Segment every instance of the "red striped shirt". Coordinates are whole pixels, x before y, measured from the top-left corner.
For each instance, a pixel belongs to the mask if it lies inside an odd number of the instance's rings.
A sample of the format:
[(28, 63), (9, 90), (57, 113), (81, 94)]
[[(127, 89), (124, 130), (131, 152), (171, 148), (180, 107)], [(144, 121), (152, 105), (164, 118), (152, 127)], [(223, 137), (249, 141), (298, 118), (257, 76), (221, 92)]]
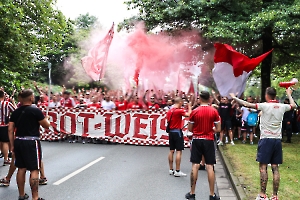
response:
[(213, 132), (214, 123), (219, 122), (220, 122), (220, 117), (217, 110), (214, 108), (210, 106), (206, 105), (202, 105), (200, 106), (194, 110), (192, 112), (190, 116), (190, 123), (193, 123), (193, 129), (192, 131), (194, 136), (205, 139), (210, 140), (214, 140), (214, 130)]
[(5, 101), (1, 101), (0, 104), (0, 126), (6, 126), (9, 124), (5, 123), (5, 118), (10, 116), (10, 113), (14, 111), (15, 109), (15, 108), (11, 102)]

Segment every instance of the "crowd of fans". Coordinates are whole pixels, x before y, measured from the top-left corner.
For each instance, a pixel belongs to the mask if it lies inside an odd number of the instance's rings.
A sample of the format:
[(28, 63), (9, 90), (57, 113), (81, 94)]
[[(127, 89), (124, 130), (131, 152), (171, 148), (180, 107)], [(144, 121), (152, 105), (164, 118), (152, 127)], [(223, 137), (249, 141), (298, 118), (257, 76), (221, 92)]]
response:
[[(125, 92), (121, 90), (109, 90), (106, 88), (91, 88), (87, 90), (83, 88), (79, 89), (72, 88), (71, 90), (67, 90), (64, 86), (61, 92), (55, 93), (48, 93), (48, 88), (39, 87), (34, 81), (34, 85), (36, 92), (36, 105), (52, 108), (85, 108), (111, 110), (123, 111), (126, 110), (163, 110), (168, 111), (174, 104), (174, 100), (176, 97), (180, 97), (184, 100), (183, 107), (188, 110), (188, 102), (195, 110), (200, 104), (199, 97), (193, 93), (186, 93), (182, 91), (175, 90), (166, 92), (162, 90), (147, 90), (141, 94), (135, 89), (129, 90)], [(234, 146), (234, 140), (240, 139), (245, 144), (248, 138), (250, 138), (250, 144), (253, 144), (253, 140), (256, 136), (257, 126), (247, 126), (247, 116), (252, 112), (260, 112), (255, 110), (247, 108), (225, 97), (218, 95), (213, 90), (210, 100), (210, 105), (214, 106), (218, 110), (222, 120), (222, 131), (217, 135), (219, 136), (218, 145), (222, 145), (225, 143), (230, 143)], [(285, 115), (284, 122), (284, 135), (290, 135), (292, 127), (299, 126), (300, 120), (299, 112), (294, 112)], [(243, 98), (251, 103), (260, 102), (260, 98), (248, 96), (248, 97)], [(10, 97), (7, 93), (5, 98), (17, 107), (19, 106), (15, 104), (13, 97), (15, 92)], [(286, 140), (289, 142), (290, 138)]]
[(152, 90), (147, 90), (143, 93), (139, 95), (135, 88), (131, 90), (124, 93), (122, 90), (108, 90), (104, 86), (104, 89), (100, 88), (91, 88), (88, 90), (83, 89), (85, 88), (75, 90), (74, 88), (71, 90), (67, 90), (63, 87), (62, 91), (58, 93), (50, 93), (50, 100), (49, 102), (48, 91), (47, 93), (48, 88), (42, 88), (35, 85), (35, 89), (40, 93), (36, 95), (36, 104), (39, 106), (43, 106), (51, 108), (67, 107), (68, 108), (88, 108), (110, 110), (126, 110), (130, 109), (135, 110), (157, 110), (161, 109), (165, 110), (169, 110), (174, 103), (174, 98), (180, 96), (184, 101), (184, 107), (187, 107), (188, 102), (195, 106), (197, 105), (197, 97), (192, 93), (187, 93), (177, 90), (165, 92), (161, 90), (156, 91)]

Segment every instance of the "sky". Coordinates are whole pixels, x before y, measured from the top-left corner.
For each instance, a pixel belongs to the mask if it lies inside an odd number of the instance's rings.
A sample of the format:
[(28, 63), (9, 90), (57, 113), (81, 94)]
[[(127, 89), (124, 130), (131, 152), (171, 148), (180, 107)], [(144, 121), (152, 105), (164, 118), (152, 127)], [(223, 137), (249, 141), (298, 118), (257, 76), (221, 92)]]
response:
[(103, 28), (110, 28), (113, 22), (117, 25), (118, 23), (123, 21), (123, 19), (133, 16), (137, 13), (137, 10), (127, 10), (127, 6), (123, 2), (128, 0), (58, 0), (56, 5), (58, 9), (62, 11), (67, 18), (74, 19), (80, 15), (80, 14), (84, 14), (89, 13), (89, 14), (97, 17), (101, 25), (103, 25)]

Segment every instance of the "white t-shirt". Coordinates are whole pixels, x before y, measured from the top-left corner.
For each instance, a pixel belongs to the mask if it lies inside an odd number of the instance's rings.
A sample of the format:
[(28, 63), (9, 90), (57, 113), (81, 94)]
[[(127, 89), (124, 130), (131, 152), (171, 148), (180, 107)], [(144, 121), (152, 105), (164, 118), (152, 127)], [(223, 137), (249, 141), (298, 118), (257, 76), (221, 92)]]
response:
[(165, 106), (164, 109), (166, 111), (171, 110), (169, 109), (173, 108), (173, 105), (169, 106)]
[(60, 102), (50, 102), (49, 107), (50, 108), (54, 108), (57, 107), (55, 108), (60, 107)]
[(105, 110), (111, 110), (116, 108), (115, 103), (111, 101), (107, 102), (108, 101), (103, 100), (101, 103), (102, 108)]
[(260, 119), (260, 130), (261, 134), (260, 139), (266, 138), (270, 138), (281, 139), (282, 137), (282, 130), (281, 132), (282, 126), (282, 122), (284, 113), (292, 109), (291, 105), (287, 104), (285, 104), (269, 102), (270, 103), (260, 103), (256, 104), (256, 109), (260, 110), (262, 111)]
[(247, 122), (247, 118), (249, 114), (250, 113), (249, 108), (243, 106), (242, 108), (241, 106), (242, 114), (243, 112), (242, 116), (242, 120)]

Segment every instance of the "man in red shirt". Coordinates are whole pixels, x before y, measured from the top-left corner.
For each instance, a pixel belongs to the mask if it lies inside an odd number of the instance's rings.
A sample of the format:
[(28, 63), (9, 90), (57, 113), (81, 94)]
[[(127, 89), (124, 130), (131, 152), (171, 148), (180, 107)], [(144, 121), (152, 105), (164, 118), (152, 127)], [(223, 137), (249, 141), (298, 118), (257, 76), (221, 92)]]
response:
[(40, 95), (40, 100), (38, 102), (38, 106), (41, 106), (48, 107), (48, 97), (43, 94)]
[(150, 98), (150, 102), (149, 103), (146, 99), (146, 95), (147, 95), (149, 91), (147, 90), (144, 95), (143, 98), (143, 102), (145, 103), (147, 110), (157, 110), (159, 109), (159, 105), (155, 102), (155, 96), (157, 95), (153, 94)]
[(139, 97), (137, 96), (135, 96), (133, 100), (133, 102), (129, 103), (127, 107), (127, 109), (138, 110), (143, 109), (143, 105), (139, 102)]
[(209, 105), (210, 94), (206, 91), (202, 91), (200, 94), (200, 106), (191, 112), (188, 128), (193, 134), (192, 136), (193, 138), (191, 146), (191, 154), (190, 161), (192, 162), (191, 179), (191, 190), (185, 195), (186, 199), (195, 200), (195, 188), (197, 180), (198, 175), (198, 171), (200, 164), (203, 155), (205, 159), (209, 185), (210, 191), (210, 200), (219, 199), (214, 192), (215, 176), (213, 166), (216, 162), (214, 140), (214, 133), (221, 131), (221, 126), (220, 117), (217, 110), (210, 106)]
[(0, 143), (2, 143), (1, 147), (1, 151), (3, 155), (4, 159), (4, 161), (3, 165), (9, 165), (10, 163), (10, 161), (8, 157), (9, 149), (9, 143), (8, 130), (8, 126), (10, 115), (16, 108), (14, 106), (11, 102), (5, 100), (5, 92), (2, 90), (0, 90)]
[(92, 103), (88, 104), (87, 108), (88, 107), (89, 108), (96, 109), (100, 109), (101, 107), (100, 102), (98, 102), (96, 97), (92, 97)]
[(74, 99), (70, 97), (70, 92), (68, 91), (64, 91), (63, 96), (63, 100), (62, 98), (60, 102), (61, 106), (62, 107), (74, 108), (76, 105)]
[(115, 105), (116, 103), (116, 110), (126, 110), (127, 109), (128, 101), (129, 100), (125, 100), (123, 96), (120, 96), (119, 99), (119, 101), (116, 101)]
[[(170, 151), (168, 156), (170, 171), (169, 169), (169, 174), (172, 175), (174, 174), (175, 177), (186, 176), (181, 170), (180, 172), (180, 165), (181, 161), (182, 151), (184, 148), (184, 142), (182, 130), (182, 117), (186, 117), (190, 116), (191, 112), (191, 105), (189, 102), (188, 107), (188, 111), (186, 112), (183, 108), (182, 110), (183, 101), (180, 97), (176, 97), (178, 98), (175, 98), (175, 103), (173, 107), (167, 113), (167, 120), (169, 124), (170, 129), (169, 134), (169, 141)], [(173, 158), (175, 150), (176, 150), (176, 171), (173, 170)]]

